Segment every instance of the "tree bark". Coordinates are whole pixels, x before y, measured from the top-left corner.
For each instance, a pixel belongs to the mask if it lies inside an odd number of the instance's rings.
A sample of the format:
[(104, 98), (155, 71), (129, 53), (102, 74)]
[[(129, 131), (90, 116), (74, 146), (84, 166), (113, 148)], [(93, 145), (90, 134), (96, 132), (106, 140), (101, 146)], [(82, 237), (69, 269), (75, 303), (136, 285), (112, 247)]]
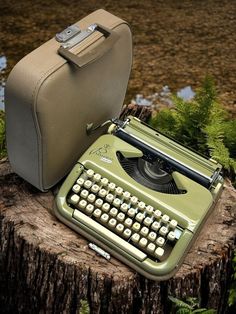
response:
[(170, 309), (168, 295), (176, 296), (181, 299), (187, 296), (197, 297), (201, 302), (202, 307), (214, 308), (220, 313), (225, 313), (231, 268), (231, 261), (235, 243), (236, 192), (228, 182), (216, 207), (189, 253), (177, 274), (170, 280), (163, 282), (154, 282), (146, 279), (114, 258), (108, 261), (99, 256), (88, 248), (88, 243), (83, 237), (71, 230), (56, 219), (51, 211), (56, 190), (45, 193), (41, 193), (12, 172), (7, 160), (2, 160), (0, 164), (0, 228), (1, 232), (0, 245), (0, 313), (80, 313), (81, 301), (89, 303), (90, 313), (169, 313)]

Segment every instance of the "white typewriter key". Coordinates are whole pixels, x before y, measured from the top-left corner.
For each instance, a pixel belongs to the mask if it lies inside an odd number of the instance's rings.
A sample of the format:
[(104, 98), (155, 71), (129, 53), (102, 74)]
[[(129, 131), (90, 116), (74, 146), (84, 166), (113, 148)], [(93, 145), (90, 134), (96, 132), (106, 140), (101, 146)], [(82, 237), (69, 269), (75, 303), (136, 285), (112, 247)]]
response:
[(119, 213), (117, 216), (117, 220), (121, 221), (120, 222), (124, 221), (125, 217), (125, 214), (123, 213)]
[(154, 208), (152, 206), (149, 205), (146, 207), (146, 211), (150, 216), (153, 212)]
[(113, 202), (113, 205), (117, 207), (119, 207), (121, 203), (121, 200), (119, 198), (115, 198)]
[(101, 179), (101, 183), (103, 186), (107, 186), (109, 181), (108, 180), (107, 178), (103, 178)]
[(148, 239), (151, 241), (155, 241), (156, 237), (156, 233), (152, 231), (148, 234)]
[(109, 216), (105, 213), (103, 213), (101, 217), (101, 221), (105, 223), (106, 222), (109, 220)]
[(99, 196), (103, 198), (105, 198), (106, 194), (107, 196), (107, 191), (105, 189), (101, 189), (98, 193)]
[(130, 218), (126, 218), (124, 223), (127, 227), (131, 227), (133, 223), (133, 220)]
[(134, 233), (131, 238), (132, 241), (136, 243), (139, 241), (140, 237), (141, 236), (137, 233)]
[(143, 236), (147, 236), (149, 232), (149, 229), (146, 227), (142, 227), (142, 228), (140, 232)]
[(106, 212), (108, 212), (110, 208), (110, 204), (106, 203), (105, 202), (102, 206), (102, 210)]
[(130, 200), (132, 205), (136, 205), (138, 201), (138, 198), (134, 196), (132, 196)]
[(171, 241), (174, 241), (175, 239), (175, 233), (172, 231), (170, 231), (167, 236), (167, 239)]
[(159, 231), (159, 232), (162, 236), (166, 236), (168, 232), (168, 228), (167, 228), (164, 226), (162, 226)]
[(98, 198), (97, 200), (96, 198), (95, 205), (96, 207), (100, 208), (102, 206), (103, 202), (103, 200)]
[(112, 217), (116, 217), (116, 216), (118, 212), (118, 210), (117, 209), (113, 207), (113, 209), (112, 207), (109, 213)]
[(111, 181), (108, 185), (108, 187), (110, 191), (114, 191), (116, 187), (117, 186), (113, 183)]
[(79, 184), (75, 184), (72, 188), (72, 190), (74, 193), (78, 193), (80, 191), (81, 187)]
[(158, 247), (155, 251), (155, 256), (159, 258), (163, 256), (164, 252), (164, 249), (160, 247)]
[(93, 178), (95, 182), (100, 182), (101, 178), (101, 175), (97, 173), (93, 175), (95, 176)]
[(87, 205), (87, 201), (83, 200), (82, 199), (79, 203), (79, 207), (82, 209), (86, 208)]
[(127, 212), (128, 208), (129, 208), (128, 204), (124, 203), (122, 204), (121, 204), (120, 208), (123, 212)]
[(100, 187), (96, 184), (94, 184), (91, 188), (91, 192), (96, 193), (99, 191)]
[(182, 231), (177, 228), (174, 230), (175, 236), (175, 238), (178, 240), (182, 234)]
[(129, 215), (127, 216), (134, 217), (136, 213), (136, 210), (133, 208), (130, 208), (127, 213)]
[(96, 197), (95, 195), (91, 193), (91, 194), (88, 195), (87, 200), (92, 203), (95, 201)]
[(89, 204), (87, 205), (85, 211), (86, 209), (86, 213), (91, 214), (93, 212), (94, 208), (95, 207), (91, 204)]
[(156, 219), (160, 219), (162, 214), (163, 213), (159, 210), (155, 210), (154, 215), (154, 216)]
[(175, 229), (176, 228), (178, 223), (177, 222), (177, 221), (173, 219), (173, 220), (170, 221), (169, 226), (171, 229)]
[(158, 222), (156, 221), (151, 225), (151, 229), (155, 231), (159, 230), (159, 229), (161, 226), (162, 225)]
[(138, 207), (140, 210), (144, 210), (145, 206), (145, 203), (141, 201), (141, 202), (138, 203)]
[(125, 200), (129, 200), (130, 198), (130, 193), (128, 191), (124, 191), (123, 196)]
[(145, 217), (143, 213), (138, 213), (135, 218), (136, 218), (137, 221), (142, 222), (142, 221), (144, 218)]
[(123, 189), (121, 187), (117, 187), (115, 190), (116, 194), (120, 196), (121, 195), (123, 194)]
[(146, 226), (150, 226), (151, 225), (153, 221), (151, 217), (147, 217), (144, 219), (144, 223)]
[(83, 178), (80, 178), (76, 181), (77, 183), (78, 184), (81, 186), (83, 185), (85, 180)]
[(87, 179), (84, 183), (84, 187), (87, 189), (90, 189), (92, 185), (92, 181), (88, 180)]
[(91, 178), (93, 177), (94, 173), (95, 172), (91, 169), (88, 169), (87, 172), (86, 172), (88, 177)]
[(77, 194), (73, 194), (70, 198), (70, 203), (75, 204), (73, 205), (77, 204), (80, 198)]
[(93, 211), (93, 215), (97, 218), (99, 218), (101, 216), (102, 212), (100, 209), (96, 208), (94, 212)]
[(164, 245), (165, 241), (166, 240), (162, 237), (158, 237), (156, 241), (157, 245), (162, 246)]
[(130, 229), (128, 229), (128, 228), (124, 230), (123, 235), (125, 238), (129, 238), (130, 237), (132, 233)]
[(155, 244), (151, 243), (149, 243), (147, 247), (147, 251), (151, 253), (153, 253), (154, 252), (156, 248)]
[(168, 223), (168, 222), (170, 218), (168, 215), (163, 215), (161, 219), (162, 222), (164, 223)]
[(113, 194), (110, 193), (106, 195), (106, 198), (105, 198), (107, 202), (111, 203), (112, 202), (114, 198)]
[(133, 230), (136, 231), (136, 232), (140, 230), (141, 225), (137, 222), (135, 222), (132, 227)]
[(117, 223), (116, 219), (112, 218), (111, 218), (108, 223), (109, 226), (111, 227), (115, 227)]
[(84, 190), (81, 191), (80, 196), (84, 198), (87, 198), (89, 193), (88, 191), (84, 189)]
[(149, 241), (145, 238), (141, 238), (139, 242), (139, 245), (142, 247), (146, 247), (146, 246), (148, 242)]
[(123, 232), (124, 228), (124, 225), (120, 224), (119, 223), (116, 227), (116, 229), (119, 233)]

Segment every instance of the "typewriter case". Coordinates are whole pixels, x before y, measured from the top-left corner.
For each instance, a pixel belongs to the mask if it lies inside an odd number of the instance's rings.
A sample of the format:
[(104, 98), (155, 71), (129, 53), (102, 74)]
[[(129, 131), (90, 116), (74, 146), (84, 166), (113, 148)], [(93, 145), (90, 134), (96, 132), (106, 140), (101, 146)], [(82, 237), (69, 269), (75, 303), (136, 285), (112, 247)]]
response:
[(86, 128), (88, 124), (98, 125), (106, 120), (119, 115), (124, 99), (130, 73), (132, 60), (132, 45), (130, 29), (126, 22), (103, 10), (98, 10), (66, 29), (19, 61), (10, 74), (6, 85), (6, 129), (8, 156), (13, 170), (22, 177), (40, 190), (45, 191), (54, 185), (69, 172), (80, 156), (102, 132), (96, 132), (87, 136)]

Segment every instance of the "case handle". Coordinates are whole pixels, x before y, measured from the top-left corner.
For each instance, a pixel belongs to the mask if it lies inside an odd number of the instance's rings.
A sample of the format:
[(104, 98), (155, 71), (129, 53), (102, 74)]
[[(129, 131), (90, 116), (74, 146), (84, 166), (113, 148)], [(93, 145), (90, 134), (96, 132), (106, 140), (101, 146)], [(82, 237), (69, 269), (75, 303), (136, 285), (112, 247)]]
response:
[(100, 58), (110, 50), (118, 39), (119, 39), (119, 35), (115, 32), (114, 31), (103, 26), (99, 24), (96, 24), (95, 30), (96, 30), (103, 34), (105, 38), (103, 42), (93, 49), (87, 52), (85, 55), (81, 56), (75, 54), (70, 51), (62, 46), (58, 49), (58, 53), (67, 60), (71, 62), (80, 68), (95, 61)]

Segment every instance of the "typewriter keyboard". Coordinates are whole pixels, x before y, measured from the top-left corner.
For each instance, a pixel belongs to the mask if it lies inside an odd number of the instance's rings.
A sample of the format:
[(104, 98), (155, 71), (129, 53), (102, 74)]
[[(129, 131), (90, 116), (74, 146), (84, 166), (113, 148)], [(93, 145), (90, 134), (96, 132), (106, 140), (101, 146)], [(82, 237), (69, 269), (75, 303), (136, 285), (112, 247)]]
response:
[(114, 235), (114, 237), (120, 237), (122, 241), (126, 241), (128, 249), (132, 250), (132, 246), (140, 250), (155, 260), (163, 261), (168, 257), (173, 247), (181, 236), (182, 230), (177, 221), (165, 214), (159, 209), (146, 204), (136, 196), (125, 190), (120, 186), (118, 186), (104, 177), (90, 169), (83, 171), (74, 184), (67, 196), (67, 201), (74, 210), (74, 218), (79, 220), (82, 213), (86, 215), (86, 220), (91, 222), (94, 226), (94, 221), (110, 230)]

